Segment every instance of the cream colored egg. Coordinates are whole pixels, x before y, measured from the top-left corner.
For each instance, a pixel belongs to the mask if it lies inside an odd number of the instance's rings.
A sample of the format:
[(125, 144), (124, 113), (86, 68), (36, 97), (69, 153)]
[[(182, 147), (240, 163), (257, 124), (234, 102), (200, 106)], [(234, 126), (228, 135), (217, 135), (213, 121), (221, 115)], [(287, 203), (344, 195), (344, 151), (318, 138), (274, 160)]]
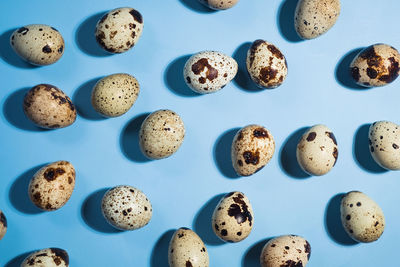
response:
[(175, 153), (179, 148), (183, 142), (185, 134), (185, 129), (183, 121), (178, 114), (170, 110), (158, 110), (147, 116), (141, 126), (139, 134), (139, 142), (142, 153), (147, 157), (151, 159), (160, 159), (168, 157)]
[(239, 0), (198, 0), (202, 3), (212, 9), (217, 10), (225, 10), (231, 8), (238, 3)]
[(4, 237), (7, 231), (7, 220), (3, 212), (0, 209), (0, 240)]
[(284, 235), (270, 240), (266, 243), (263, 249), (260, 257), (261, 267), (305, 267), (308, 263), (311, 253), (311, 247), (308, 241), (303, 238), (299, 236), (293, 235)]
[(304, 39), (313, 39), (318, 37), (325, 33), (333, 27), (337, 20), (340, 14), (341, 5), (340, 4), (340, 0), (299, 0), (295, 12), (295, 28), (299, 36)]
[(189, 266), (194, 267), (209, 267), (209, 258), (208, 253), (206, 247), (200, 237), (193, 231), (187, 228), (179, 228), (174, 234), (169, 244), (169, 250), (168, 259), (170, 267), (185, 267)]
[(309, 174), (318, 176), (323, 175), (329, 172), (333, 167), (336, 163), (338, 156), (338, 148), (336, 139), (334, 135), (330, 129), (324, 125), (315, 125), (305, 132), (298, 144), (296, 152), (297, 160), (300, 166), (305, 172)]
[(249, 200), (243, 193), (239, 192), (231, 192), (223, 197), (215, 209), (212, 216), (212, 227), (215, 233), (218, 237), (224, 241), (229, 242), (238, 242), (243, 240), (248, 237), (252, 230), (254, 221), (254, 217), (252, 207)]
[(355, 240), (359, 242), (364, 242), (366, 243), (376, 241), (383, 233), (385, 226), (385, 220), (383, 212), (379, 205), (366, 195), (364, 193), (356, 191), (351, 191), (344, 196), (341, 202), (340, 210), (342, 223), (347, 233)]
[(59, 60), (63, 54), (65, 46), (63, 38), (59, 31), (50, 26), (41, 24), (31, 24), (17, 29), (12, 35), (10, 41), (12, 47), (17, 54), (23, 59), (34, 65), (39, 65), (43, 66), (52, 64)]
[(262, 169), (272, 158), (275, 150), (275, 143), (272, 135), (265, 127), (258, 125), (248, 125), (237, 132), (233, 140), (231, 151), (231, 155), (233, 166), (237, 174), (243, 176), (249, 176)]
[(127, 51), (133, 47), (138, 42), (143, 30), (143, 17), (137, 10), (127, 7), (119, 8), (112, 10), (101, 18), (98, 24), (97, 22), (95, 35), (97, 41), (102, 48), (111, 53), (122, 53)]
[(141, 228), (145, 226), (150, 222), (152, 215), (152, 206), (146, 195), (138, 189), (130, 186), (117, 186), (107, 191), (103, 197), (102, 202), (102, 212), (105, 218), (111, 225), (120, 230), (133, 230)]
[(21, 265), (21, 267), (68, 267), (69, 265), (69, 256), (67, 252), (65, 250), (57, 248), (46, 248), (48, 249), (43, 249), (32, 253), (25, 258)]

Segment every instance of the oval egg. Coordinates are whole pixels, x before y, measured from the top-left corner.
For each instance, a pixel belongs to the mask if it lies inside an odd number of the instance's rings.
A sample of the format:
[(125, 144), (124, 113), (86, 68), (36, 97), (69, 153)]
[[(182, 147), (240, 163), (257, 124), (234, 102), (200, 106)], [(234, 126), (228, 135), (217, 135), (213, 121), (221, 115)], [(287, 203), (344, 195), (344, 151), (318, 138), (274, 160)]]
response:
[(69, 267), (69, 255), (65, 250), (57, 248), (46, 248), (48, 249), (43, 249), (32, 253), (25, 258), (21, 265), (21, 267)]
[(311, 253), (311, 247), (308, 241), (303, 238), (299, 236), (293, 235), (284, 235), (272, 239), (267, 242), (263, 248), (261, 254), (260, 259), (261, 267), (284, 267), (282, 266), (291, 267), (305, 267), (308, 263)]
[(200, 237), (193, 231), (187, 228), (179, 228), (174, 234), (170, 241), (169, 246), (168, 262), (170, 267), (185, 267), (189, 266), (194, 267), (209, 267), (209, 258), (208, 253), (206, 247)]
[(348, 235), (356, 241), (366, 243), (376, 241), (383, 233), (385, 226), (385, 220), (383, 212), (379, 205), (366, 195), (364, 193), (356, 191), (351, 191), (342, 198), (340, 210), (342, 223)]
[(302, 137), (297, 146), (296, 154), (297, 160), (301, 168), (308, 174), (318, 176), (323, 175), (329, 172), (333, 167), (336, 163), (338, 156), (338, 150), (336, 138), (330, 129), (324, 125), (315, 125), (305, 132)]
[(284, 56), (278, 48), (274, 45), (263, 40), (257, 40), (252, 43), (250, 48), (247, 53), (246, 64), (248, 72), (252, 80), (256, 83), (258, 87), (263, 88), (275, 88), (281, 85), (285, 79), (287, 75), (287, 64), (286, 60)]
[(225, 195), (218, 204), (215, 209), (212, 216), (212, 227), (215, 234), (222, 240), (228, 242), (238, 242), (243, 240), (248, 237), (253, 227), (254, 217), (252, 207), (249, 200), (243, 193), (239, 192), (232, 192)]
[(222, 53), (213, 51), (204, 51), (191, 56), (186, 63), (184, 67), (184, 73), (183, 73), (186, 84), (194, 91), (201, 94), (206, 94), (216, 92), (224, 87), (235, 77), (238, 70), (238, 64), (233, 58)]
[(0, 209), (0, 240), (4, 237), (7, 231), (7, 220), (3, 212)]
[(265, 127), (258, 125), (249, 125), (239, 130), (234, 137), (231, 149), (231, 155), (233, 166), (237, 174), (241, 176), (249, 176), (260, 170), (269, 162), (273, 155), (275, 150), (275, 143), (272, 135)]
[(236, 5), (239, 0), (199, 0), (201, 3), (207, 6), (212, 9), (217, 10), (225, 10), (231, 8), (235, 5)]

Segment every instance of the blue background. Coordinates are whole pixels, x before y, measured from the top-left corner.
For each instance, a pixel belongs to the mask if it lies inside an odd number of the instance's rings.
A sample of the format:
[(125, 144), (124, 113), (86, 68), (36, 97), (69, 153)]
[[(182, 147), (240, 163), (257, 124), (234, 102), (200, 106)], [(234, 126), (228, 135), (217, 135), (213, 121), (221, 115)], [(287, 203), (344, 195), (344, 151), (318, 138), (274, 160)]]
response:
[[(283, 234), (298, 234), (307, 238), (312, 246), (311, 266), (393, 266), (400, 236), (399, 193), (400, 180), (397, 172), (385, 172), (373, 162), (368, 152), (367, 135), (369, 124), (378, 120), (399, 121), (399, 80), (383, 88), (361, 89), (351, 83), (347, 74), (347, 66), (359, 48), (381, 42), (400, 48), (398, 36), (398, 13), (400, 2), (395, 0), (362, 0), (342, 1), (342, 12), (336, 25), (326, 34), (314, 40), (300, 42), (292, 25), (296, 0), (277, 1), (242, 0), (231, 10), (216, 12), (210, 11), (193, 0), (122, 1), (99, 1), (2, 0), (0, 6), (3, 14), (0, 18), (0, 77), (0, 207), (8, 218), (9, 228), (5, 238), (0, 241), (0, 266), (18, 266), (29, 251), (54, 246), (64, 248), (69, 252), (72, 266), (167, 266), (167, 246), (173, 230), (182, 226), (191, 227), (202, 237), (208, 248), (211, 266), (258, 266), (259, 253), (266, 239)], [(57, 86), (70, 96), (80, 111), (76, 123), (65, 129), (46, 131), (34, 127), (23, 115), (22, 102), (25, 91), (38, 83), (49, 83)], [(146, 161), (138, 150), (137, 131), (146, 114), (162, 108), (169, 108), (179, 113), (185, 122), (187, 135), (181, 149), (172, 157), (157, 161)], [(102, 220), (99, 208), (101, 197), (109, 187), (127, 183), (144, 191), (152, 202), (154, 213), (149, 225), (139, 230), (130, 232), (116, 232)], [(60, 210), (53, 212), (39, 212), (27, 198), (27, 183), (37, 169), (45, 164), (57, 160), (69, 160), (77, 170), (76, 186), (70, 201)], [(197, 96), (183, 82), (182, 68), (189, 55), (204, 50), (217, 50), (233, 56), (239, 63), (240, 69), (236, 79), (216, 94)], [(346, 235), (340, 224), (339, 213), (340, 194), (352, 190), (362, 190), (382, 207), (387, 223), (383, 236), (373, 244), (354, 244)], [(9, 37), (16, 28), (33, 23), (50, 24), (61, 32), (66, 42), (65, 54), (58, 63), (46, 67), (33, 67), (20, 60), (12, 51), (8, 44)], [(237, 178), (233, 173), (230, 161), (230, 145), (236, 129), (252, 123), (265, 125), (272, 133), (276, 142), (276, 152), (270, 163), (261, 171), (251, 177)], [(144, 30), (141, 39), (131, 51), (118, 55), (106, 55), (96, 45), (93, 37), (94, 25), (104, 12), (123, 6), (130, 6), (140, 11), (144, 18)], [(254, 230), (246, 240), (235, 244), (221, 244), (210, 229), (211, 214), (222, 194), (239, 189), (248, 196), (253, 206), (255, 218)], [(320, 123), (327, 124), (338, 138), (339, 160), (331, 172), (321, 177), (305, 177), (295, 162), (295, 145), (305, 128)], [(120, 72), (130, 73), (140, 81), (141, 90), (138, 100), (128, 113), (118, 118), (102, 119), (90, 107), (90, 90), (99, 77)], [(287, 58), (289, 69), (288, 77), (282, 86), (274, 90), (257, 90), (246, 74), (244, 59), (249, 43), (261, 37), (277, 45)]]

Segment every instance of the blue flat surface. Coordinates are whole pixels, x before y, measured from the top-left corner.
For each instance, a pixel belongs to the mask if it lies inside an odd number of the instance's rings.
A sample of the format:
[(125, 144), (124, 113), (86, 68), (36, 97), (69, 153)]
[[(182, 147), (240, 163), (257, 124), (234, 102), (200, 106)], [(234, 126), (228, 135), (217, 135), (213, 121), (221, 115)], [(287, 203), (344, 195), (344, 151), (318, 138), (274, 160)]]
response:
[[(369, 124), (378, 120), (388, 120), (399, 123), (400, 80), (381, 88), (359, 89), (350, 82), (346, 68), (359, 48), (380, 42), (400, 48), (398, 29), (398, 13), (400, 2), (396, 0), (362, 0), (342, 1), (342, 12), (336, 25), (325, 35), (310, 41), (299, 41), (292, 25), (295, 0), (242, 0), (232, 9), (219, 12), (209, 11), (194, 0), (112, 1), (49, 1), (2, 0), (0, 22), (0, 207), (8, 218), (9, 228), (5, 238), (0, 241), (0, 266), (18, 266), (28, 251), (49, 247), (61, 247), (69, 252), (72, 266), (167, 266), (167, 246), (173, 230), (182, 226), (191, 227), (202, 237), (208, 248), (211, 266), (258, 266), (259, 253), (266, 239), (283, 234), (298, 234), (308, 239), (313, 249), (309, 267), (332, 266), (395, 266), (394, 255), (398, 253), (400, 233), (399, 194), (400, 181), (398, 172), (383, 172), (372, 160), (368, 152), (367, 135)], [(80, 111), (76, 123), (66, 129), (43, 131), (33, 126), (22, 114), (22, 101), (25, 91), (38, 83), (49, 83), (57, 86), (70, 96)], [(148, 226), (133, 232), (116, 232), (100, 217), (99, 202), (105, 190), (119, 184), (128, 184), (145, 191), (153, 206), (153, 218)], [(146, 161), (138, 149), (137, 131), (146, 114), (162, 108), (172, 109), (180, 114), (186, 126), (186, 138), (178, 152), (170, 158), (157, 161)], [(340, 224), (338, 203), (342, 192), (359, 189), (375, 200), (383, 209), (387, 224), (384, 234), (377, 242), (369, 244), (355, 244), (349, 240)], [(76, 186), (70, 201), (60, 210), (53, 212), (38, 212), (27, 198), (27, 185), (34, 172), (42, 165), (57, 160), (69, 160), (77, 170)], [(216, 94), (195, 96), (185, 84), (182, 77), (182, 68), (189, 55), (204, 50), (216, 50), (233, 56), (241, 67), (236, 79)], [(7, 43), (13, 29), (32, 23), (50, 24), (61, 32), (66, 42), (65, 53), (58, 63), (45, 67), (32, 67), (18, 59)], [(236, 129), (252, 123), (262, 124), (272, 132), (276, 142), (276, 152), (270, 163), (254, 176), (237, 179), (230, 164), (230, 145)], [(144, 30), (141, 39), (131, 51), (118, 55), (106, 55), (94, 43), (93, 33), (96, 22), (105, 11), (128, 5), (140, 11), (144, 18)], [(324, 123), (333, 130), (339, 144), (339, 160), (330, 173), (321, 177), (304, 177), (295, 162), (295, 146), (305, 127)], [(253, 231), (247, 239), (237, 244), (221, 244), (210, 228), (211, 214), (221, 194), (235, 190), (244, 191), (253, 205), (255, 221)], [(103, 119), (90, 108), (90, 89), (100, 77), (119, 72), (130, 73), (137, 78), (141, 86), (139, 98), (131, 110), (119, 118)], [(279, 47), (288, 60), (289, 74), (283, 85), (273, 90), (256, 90), (246, 74), (244, 58), (250, 42), (260, 38), (265, 39)]]

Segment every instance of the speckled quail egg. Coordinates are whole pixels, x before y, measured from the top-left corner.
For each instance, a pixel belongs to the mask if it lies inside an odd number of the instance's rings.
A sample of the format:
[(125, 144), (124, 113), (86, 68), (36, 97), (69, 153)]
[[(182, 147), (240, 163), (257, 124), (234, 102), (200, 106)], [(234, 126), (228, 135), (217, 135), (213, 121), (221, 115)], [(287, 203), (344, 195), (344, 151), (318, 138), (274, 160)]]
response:
[(107, 76), (97, 82), (93, 89), (91, 102), (95, 110), (105, 117), (115, 117), (120, 116), (124, 114), (132, 107), (136, 100), (139, 94), (140, 89), (139, 84), (135, 77), (128, 74), (119, 73)]
[(168, 157), (175, 153), (179, 148), (183, 142), (185, 134), (185, 129), (183, 121), (178, 114), (170, 110), (158, 110), (146, 117), (141, 126), (139, 134), (139, 142), (142, 153), (147, 157), (151, 159), (160, 159)]
[(51, 211), (56, 210), (64, 206), (71, 196), (75, 185), (75, 176), (76, 176), (74, 168), (72, 164), (66, 161), (57, 161), (43, 167), (35, 173), (29, 184), (29, 194), (30, 198), (35, 205), (42, 210)]
[(313, 39), (320, 36), (325, 33), (333, 27), (337, 20), (340, 14), (341, 5), (340, 4), (340, 0), (300, 0), (297, 4), (295, 12), (295, 27), (296, 31), (301, 38), (306, 39)]
[(111, 189), (106, 192), (102, 200), (102, 212), (105, 218), (111, 225), (120, 230), (133, 230), (141, 228), (148, 224), (152, 216), (152, 205), (144, 193), (138, 189), (130, 186), (118, 186)]
[(39, 84), (28, 91), (24, 98), (23, 107), (25, 115), (35, 124), (40, 127), (49, 129), (64, 128), (74, 123), (76, 119), (76, 111), (75, 107), (68, 96), (62, 91), (55, 86), (48, 84)]
[(3, 212), (0, 209), (0, 240), (4, 237), (7, 231), (7, 220)]
[(308, 241), (303, 238), (299, 236), (293, 235), (284, 235), (272, 239), (267, 242), (264, 247), (260, 257), (261, 267), (305, 267), (310, 259), (311, 251), (311, 247)]
[(189, 58), (184, 67), (183, 75), (187, 85), (194, 91), (201, 94), (206, 94), (216, 92), (224, 87), (235, 77), (238, 70), (238, 64), (233, 58), (222, 53), (213, 51), (205, 51), (193, 55)]
[(400, 69), (399, 66), (400, 58), (400, 54), (394, 47), (384, 44), (375, 44), (364, 49), (355, 57), (350, 66), (351, 75), (357, 84), (367, 87), (383, 86), (392, 82), (398, 77)]
[(63, 38), (59, 31), (52, 27), (47, 25), (37, 24), (31, 24), (17, 29), (12, 35), (10, 39), (11, 46), (18, 55), (23, 59), (32, 64), (41, 66), (53, 64), (60, 59), (63, 54), (65, 46)]
[(370, 151), (373, 158), (380, 166), (386, 169), (391, 170), (400, 170), (400, 126), (394, 123), (387, 121), (379, 121), (372, 124), (369, 129), (369, 137)]
[(34, 252), (26, 257), (22, 263), (21, 267), (69, 267), (69, 257), (68, 253), (64, 250), (59, 248), (47, 248)]
[(355, 241), (367, 243), (375, 241), (382, 235), (385, 227), (385, 220), (383, 212), (376, 202), (363, 193), (356, 191), (351, 191), (342, 198), (340, 210), (342, 223), (346, 231)]
[(262, 40), (255, 40), (252, 44), (247, 53), (246, 65), (249, 74), (252, 80), (256, 83), (258, 87), (263, 88), (275, 88), (281, 85), (286, 78), (288, 69), (286, 60), (284, 56), (278, 48), (274, 45), (266, 41)]
[(252, 207), (249, 200), (243, 193), (239, 192), (232, 192), (225, 195), (218, 204), (215, 209), (212, 216), (212, 227), (215, 233), (218, 237), (224, 241), (229, 242), (238, 242), (243, 240), (248, 237), (253, 227), (254, 217)]
[(185, 267), (189, 266), (194, 267), (209, 267), (209, 258), (208, 253), (206, 247), (200, 237), (193, 231), (187, 228), (179, 228), (174, 234), (169, 244), (169, 250), (168, 259), (170, 267)]
[(239, 0), (199, 0), (201, 3), (207, 6), (212, 9), (217, 10), (225, 10), (231, 8), (238, 3)]
[(143, 17), (137, 10), (127, 7), (115, 9), (104, 15), (98, 22), (96, 26), (96, 33), (95, 31), (96, 40), (103, 49), (111, 53), (122, 53), (127, 51), (133, 47), (138, 42), (143, 30)]
[(233, 140), (231, 151), (231, 157), (234, 169), (238, 175), (245, 176), (249, 176), (262, 169), (272, 158), (275, 150), (275, 143), (272, 135), (265, 127), (258, 125), (248, 125), (237, 132)]
[(330, 129), (324, 125), (315, 125), (305, 132), (302, 137), (297, 146), (296, 154), (298, 163), (303, 170), (308, 174), (318, 176), (323, 175), (329, 172), (333, 167), (336, 163), (338, 156), (338, 148), (336, 139), (334, 135)]

